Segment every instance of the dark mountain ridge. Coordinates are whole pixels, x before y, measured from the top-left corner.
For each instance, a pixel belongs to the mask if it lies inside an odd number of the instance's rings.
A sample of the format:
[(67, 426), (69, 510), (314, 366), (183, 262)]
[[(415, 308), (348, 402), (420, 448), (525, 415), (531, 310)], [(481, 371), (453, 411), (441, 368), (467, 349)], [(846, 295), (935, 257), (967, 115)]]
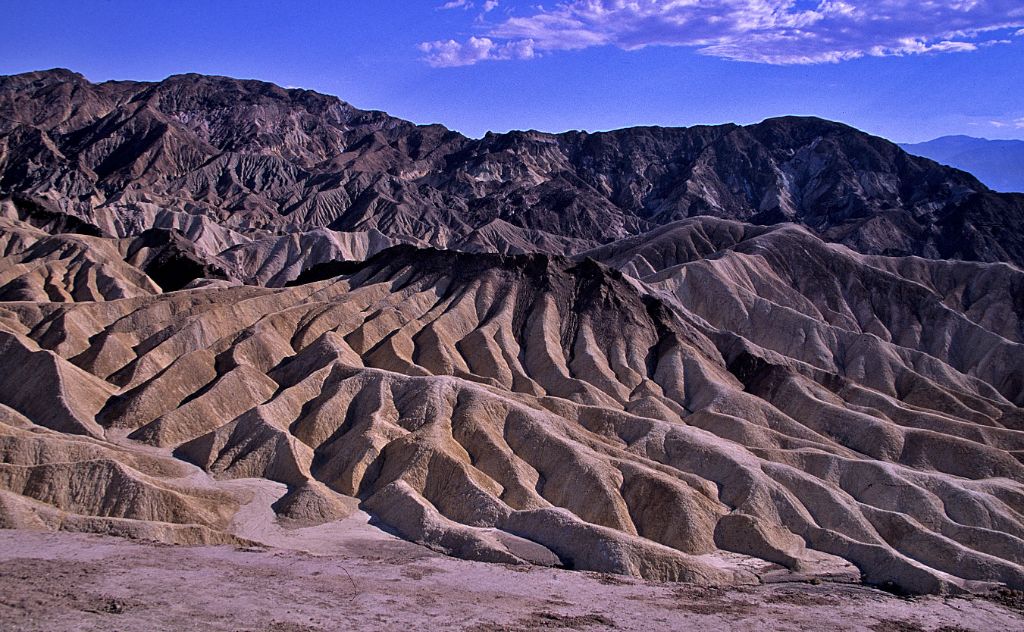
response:
[(438, 125), (418, 126), (380, 112), (359, 110), (334, 97), (255, 81), (181, 74), (157, 83), (117, 81), (94, 84), (67, 70), (52, 70), (0, 78), (0, 195), (11, 198), (22, 220), (33, 214), (24, 201), (64, 212), (113, 236), (136, 235), (147, 227), (137, 217), (156, 212), (208, 217), (235, 231), (277, 234), (325, 227), (342, 231), (377, 231), (391, 238), (416, 238), (438, 247), (501, 250), (511, 244), (546, 251), (578, 251), (688, 217), (706, 215), (765, 225), (790, 221), (810, 227), (827, 240), (843, 243), (865, 253), (1024, 263), (1024, 241), (1014, 228), (1024, 220), (1024, 195), (995, 194), (970, 175), (906, 153), (896, 145), (841, 124), (812, 118), (783, 117), (748, 126), (727, 125), (680, 128), (643, 127), (597, 133), (510, 132), (471, 139)]

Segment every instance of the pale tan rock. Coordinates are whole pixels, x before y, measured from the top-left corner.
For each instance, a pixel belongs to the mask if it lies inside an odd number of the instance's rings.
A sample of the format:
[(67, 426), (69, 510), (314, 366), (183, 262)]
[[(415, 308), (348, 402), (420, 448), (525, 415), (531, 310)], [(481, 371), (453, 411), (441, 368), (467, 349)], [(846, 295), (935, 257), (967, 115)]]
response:
[[(719, 585), (758, 581), (751, 572), (774, 563), (808, 575), (851, 563), (873, 584), (891, 584), (912, 592), (953, 592), (998, 584), (1024, 586), (1024, 465), (1024, 419), (1016, 402), (1019, 340), (986, 330), (997, 304), (967, 316), (955, 308), (961, 281), (939, 283), (944, 268), (901, 267), (822, 244), (805, 231), (748, 227), (716, 220), (673, 250), (671, 231), (656, 237), (657, 254), (627, 253), (635, 279), (591, 261), (393, 249), (334, 277), (289, 288), (209, 287), (104, 302), (0, 304), (5, 367), (27, 368), (37, 381), (4, 372), (0, 404), (0, 475), (5, 525), (90, 530), (186, 542), (228, 541), (252, 519), (248, 482), (264, 478), (289, 488), (268, 502), (287, 526), (324, 524), (345, 517), (357, 504), (404, 537), (470, 560), (551, 565)], [(766, 253), (798, 244), (845, 279), (912, 295), (918, 303), (884, 306), (826, 278), (798, 278), (794, 262)], [(949, 333), (948, 345), (924, 329), (929, 322)], [(988, 357), (974, 350), (982, 340), (995, 340)], [(1019, 272), (991, 275), (1005, 284)]]

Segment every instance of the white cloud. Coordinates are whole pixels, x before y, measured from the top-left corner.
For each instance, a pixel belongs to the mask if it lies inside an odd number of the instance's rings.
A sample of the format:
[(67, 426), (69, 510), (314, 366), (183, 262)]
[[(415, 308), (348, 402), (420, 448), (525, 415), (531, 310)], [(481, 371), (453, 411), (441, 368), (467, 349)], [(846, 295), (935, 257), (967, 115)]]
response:
[[(1024, 34), (1024, 4), (1016, 0), (790, 0), (564, 0), (556, 4), (535, 6), (529, 14), (509, 17), (466, 42), (427, 42), (426, 60), (435, 65), (464, 65), (486, 60), (531, 58), (542, 52), (610, 46), (631, 50), (652, 46), (688, 46), (708, 55), (734, 60), (774, 64), (796, 64), (836, 62), (868, 56), (890, 56), (967, 51), (1004, 42), (1009, 33)], [(439, 64), (435, 52), (441, 43), (446, 51), (459, 49), (459, 54), (443, 59), (458, 63)], [(522, 57), (507, 52), (528, 41), (531, 53)], [(483, 40), (489, 43), (487, 55), (472, 54)]]
[(430, 65), (437, 67), (449, 67), (470, 65), (482, 61), (493, 60), (530, 59), (536, 56), (532, 40), (519, 40), (510, 42), (496, 43), (491, 39), (486, 37), (472, 37), (465, 42), (458, 42), (454, 40), (427, 42), (420, 44), (419, 48)]
[(1024, 129), (1024, 117), (1020, 118), (1019, 118), (1014, 121), (1014, 126), (1019, 129)]
[(498, 7), (500, 3), (499, 0), (486, 0), (483, 5), (482, 9), (484, 13), (488, 13)]
[(469, 9), (473, 7), (473, 3), (469, 0), (450, 0), (442, 5), (440, 9), (444, 10), (457, 9)]

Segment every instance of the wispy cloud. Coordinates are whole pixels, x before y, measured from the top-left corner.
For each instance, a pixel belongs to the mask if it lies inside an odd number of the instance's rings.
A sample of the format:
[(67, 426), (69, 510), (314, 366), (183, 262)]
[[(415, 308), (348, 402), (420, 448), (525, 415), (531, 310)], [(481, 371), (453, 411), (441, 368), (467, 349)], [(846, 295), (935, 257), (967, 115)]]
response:
[(989, 123), (991, 126), (999, 129), (1008, 128), (1024, 129), (1024, 117), (1014, 119), (994, 120), (990, 120)]
[[(756, 0), (566, 0), (553, 5), (536, 5), (527, 15), (513, 15), (483, 28), (480, 36), (463, 41), (450, 40), (424, 43), (420, 47), (426, 61), (435, 66), (467, 65), (489, 60), (529, 59), (543, 52), (583, 49), (598, 46), (614, 46), (627, 50), (656, 46), (690, 46), (703, 54), (734, 60), (773, 64), (799, 64), (836, 62), (868, 56), (898, 56), (931, 53), (974, 51), (980, 47), (1006, 43), (1008, 34), (1024, 34), (1024, 4), (1016, 0)], [(473, 4), (467, 0), (458, 0), (447, 5)]]
[[(439, 7), (442, 10), (460, 9), (467, 10), (472, 9), (477, 5), (471, 0), (451, 0), (446, 2)], [(481, 11), (484, 13), (488, 13), (498, 7), (500, 4), (500, 0), (485, 0), (481, 5)]]

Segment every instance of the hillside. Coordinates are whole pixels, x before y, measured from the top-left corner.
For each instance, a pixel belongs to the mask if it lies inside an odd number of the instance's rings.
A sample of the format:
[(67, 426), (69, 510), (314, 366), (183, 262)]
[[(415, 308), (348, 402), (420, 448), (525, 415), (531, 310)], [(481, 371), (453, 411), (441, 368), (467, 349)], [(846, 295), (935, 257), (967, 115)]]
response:
[[(439, 126), (421, 127), (320, 94), (257, 82), (183, 74), (158, 83), (92, 83), (69, 71), (44, 71), (0, 80), (0, 527), (95, 532), (182, 544), (268, 544), (269, 522), (287, 527), (333, 524), (359, 509), (399, 536), (456, 558), (521, 566), (548, 566), (715, 586), (750, 586), (782, 573), (801, 580), (852, 578), (900, 592), (945, 594), (1024, 587), (1024, 197), (993, 192), (974, 178), (838, 123), (806, 118), (773, 119), (751, 126), (629, 129), (597, 134), (520, 132), (470, 139)], [(263, 482), (278, 491), (273, 498), (250, 491)]]

